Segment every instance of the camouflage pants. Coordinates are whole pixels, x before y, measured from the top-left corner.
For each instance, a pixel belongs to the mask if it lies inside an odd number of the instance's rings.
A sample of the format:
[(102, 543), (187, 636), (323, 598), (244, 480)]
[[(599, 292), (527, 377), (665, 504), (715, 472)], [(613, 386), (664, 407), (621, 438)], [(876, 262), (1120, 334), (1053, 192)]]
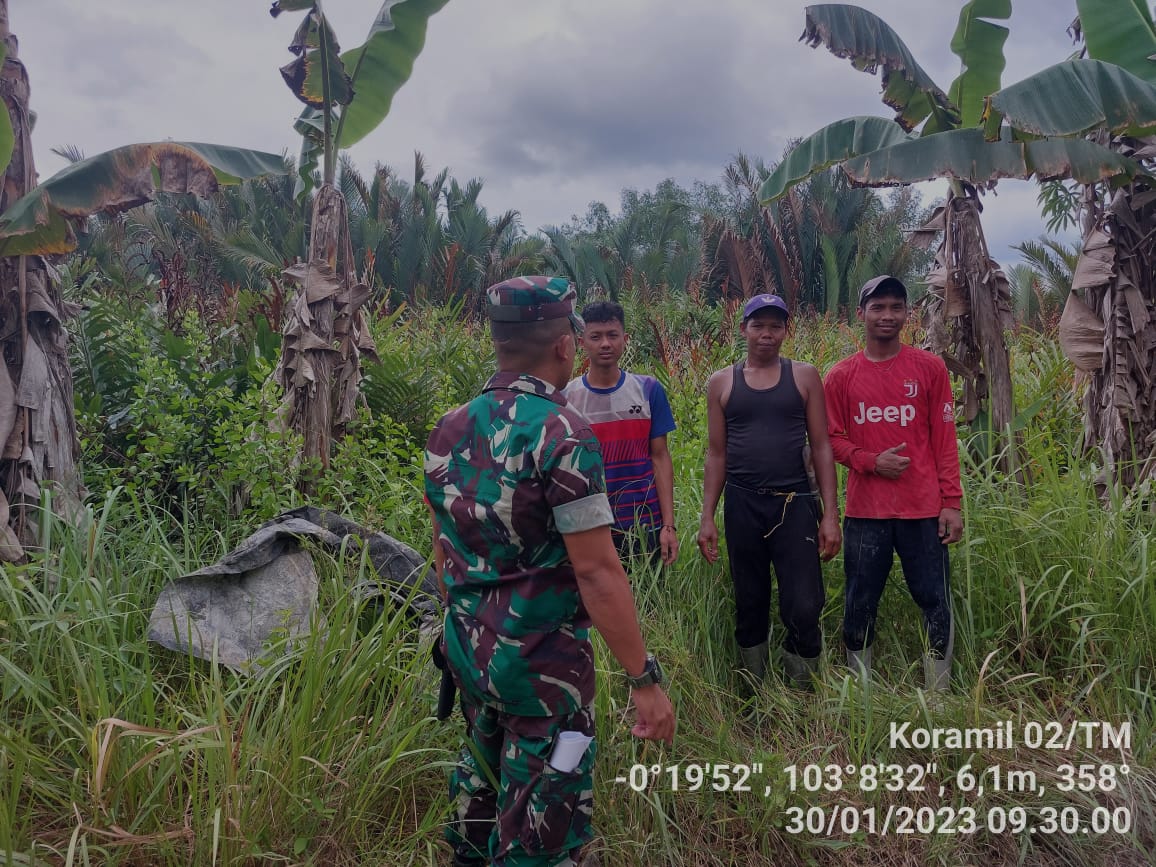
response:
[(592, 742), (574, 772), (561, 773), (547, 764), (557, 734), (568, 729), (594, 736), (592, 707), (586, 707), (569, 716), (531, 717), (504, 714), (492, 706), (462, 701), (470, 736), (450, 780), (452, 814), (445, 836), (461, 852), (470, 852), (500, 867), (568, 867), (576, 862), (581, 846), (592, 838), (591, 820), (593, 801), (592, 774), (596, 743)]

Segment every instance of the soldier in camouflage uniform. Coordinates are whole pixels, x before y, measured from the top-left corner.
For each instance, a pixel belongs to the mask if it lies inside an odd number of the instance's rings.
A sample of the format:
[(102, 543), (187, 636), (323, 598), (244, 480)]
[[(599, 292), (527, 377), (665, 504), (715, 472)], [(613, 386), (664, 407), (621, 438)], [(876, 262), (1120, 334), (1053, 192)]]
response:
[(560, 392), (572, 374), (578, 318), (573, 314), (574, 291), (563, 278), (529, 277), (509, 280), (488, 289), (488, 306), (499, 369), (477, 398), (445, 415), (431, 433), (425, 455), (425, 488), (433, 519), (435, 562), (447, 604), (443, 652), (460, 692), (469, 741), (450, 782), (454, 811), (447, 832), (457, 865), (573, 865), (591, 835), (593, 742), (572, 772), (560, 772), (547, 763), (560, 731), (576, 731), (593, 737), (594, 663), (588, 628), (596, 626), (631, 679), (638, 719), (634, 735), (672, 742), (674, 711), (659, 684), (662, 672), (645, 652), (630, 589), (610, 536), (611, 516), (598, 444), (585, 419), (567, 406)]

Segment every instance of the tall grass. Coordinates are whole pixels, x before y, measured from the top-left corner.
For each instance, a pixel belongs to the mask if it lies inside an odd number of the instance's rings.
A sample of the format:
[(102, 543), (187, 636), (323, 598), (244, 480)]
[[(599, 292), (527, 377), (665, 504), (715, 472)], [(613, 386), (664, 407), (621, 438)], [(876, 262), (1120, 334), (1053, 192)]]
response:
[[(919, 616), (896, 573), (882, 600), (874, 677), (863, 684), (841, 666), (842, 561), (826, 565), (825, 652), (815, 692), (800, 694), (775, 675), (750, 706), (742, 700), (733, 635), (733, 599), (725, 566), (708, 567), (693, 544), (701, 506), (705, 379), (711, 370), (739, 357), (733, 339), (711, 342), (702, 331), (722, 322), (689, 308), (665, 311), (656, 335), (680, 333), (661, 361), (636, 345), (630, 363), (665, 379), (680, 428), (671, 438), (682, 554), (674, 568), (636, 567), (632, 580), (648, 646), (662, 658), (679, 716), (679, 733), (672, 749), (631, 739), (627, 691), (606, 648), (597, 641), (599, 754), (596, 776), (596, 847), (606, 865), (935, 864), (1142, 864), (1156, 846), (1156, 581), (1152, 563), (1156, 539), (1149, 502), (1118, 498), (1105, 509), (1098, 498), (1095, 466), (1080, 452), (1078, 414), (1070, 373), (1050, 340), (1027, 333), (1018, 337), (1014, 362), (1020, 418), (1026, 485), (1011, 484), (964, 438), (966, 538), (951, 551), (958, 648), (953, 690), (940, 698), (922, 692)], [(153, 865), (344, 864), (446, 864), (449, 852), (441, 842), (447, 773), (460, 741), (460, 717), (440, 724), (431, 717), (437, 683), (424, 639), (400, 611), (370, 609), (346, 590), (368, 567), (356, 551), (313, 556), (321, 574), (321, 619), (308, 640), (272, 644), (262, 670), (247, 676), (146, 643), (148, 614), (164, 582), (216, 559), (253, 528), (218, 514), (176, 517), (116, 490), (95, 497), (79, 526), (44, 523), (46, 555), (7, 571), (0, 594), (0, 863)], [(1134, 822), (1128, 834), (923, 834), (879, 836), (789, 833), (786, 809), (840, 803), (861, 806), (1056, 806), (1128, 806)], [(331, 504), (418, 545), (426, 536), (414, 442), (401, 446), (392, 427), (377, 443), (346, 444), (336, 478), (322, 487)], [(908, 750), (891, 747), (891, 722), (961, 727), (1008, 721), (1130, 723), (1131, 749)], [(924, 791), (787, 791), (785, 768), (790, 764), (937, 764)], [(641, 793), (615, 781), (634, 765), (761, 764), (751, 792), (672, 791), (668, 774)], [(855, 329), (818, 320), (799, 322), (788, 353), (825, 369), (855, 346)], [(960, 792), (956, 775), (964, 765), (1035, 771), (1045, 794)], [(1060, 792), (1064, 764), (1130, 765), (1111, 792)]]
[(320, 619), (308, 641), (270, 645), (266, 667), (256, 675), (242, 677), (219, 665), (170, 653), (144, 641), (151, 605), (166, 579), (187, 569), (189, 554), (211, 561), (224, 551), (189, 528), (174, 542), (166, 516), (112, 495), (77, 531), (57, 526), (53, 559), (10, 573), (0, 585), (0, 619), (4, 624), (3, 656), (4, 724), (0, 742), (5, 782), (0, 788), (0, 861), (87, 864), (226, 864), (313, 859), (316, 863), (359, 862), (356, 852), (408, 851), (426, 837), (429, 809), (449, 733), (431, 725), (427, 657), (413, 625), (400, 610), (373, 611), (347, 589), (366, 575), (367, 563), (354, 551), (335, 559), (316, 553), (322, 576)]

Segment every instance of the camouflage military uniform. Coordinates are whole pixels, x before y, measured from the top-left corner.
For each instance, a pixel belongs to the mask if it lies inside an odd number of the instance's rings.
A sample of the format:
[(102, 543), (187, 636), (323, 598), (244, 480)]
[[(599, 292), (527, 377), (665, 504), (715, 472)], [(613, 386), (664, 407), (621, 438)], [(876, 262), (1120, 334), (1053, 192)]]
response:
[[(438, 522), (448, 597), (444, 637), (445, 656), (460, 690), (471, 738), (450, 781), (454, 812), (446, 837), (460, 847), (464, 842), (499, 865), (566, 865), (591, 836), (593, 743), (573, 773), (561, 773), (546, 764), (555, 738), (562, 729), (593, 735), (594, 670), (588, 620), (561, 535), (612, 524), (597, 441), (583, 418), (567, 406), (558, 389), (525, 373), (498, 372), (487, 384), (479, 397), (443, 417), (430, 435), (425, 458), (425, 492)], [(535, 298), (535, 287), (509, 286), (509, 281), (490, 291), (508, 309)]]

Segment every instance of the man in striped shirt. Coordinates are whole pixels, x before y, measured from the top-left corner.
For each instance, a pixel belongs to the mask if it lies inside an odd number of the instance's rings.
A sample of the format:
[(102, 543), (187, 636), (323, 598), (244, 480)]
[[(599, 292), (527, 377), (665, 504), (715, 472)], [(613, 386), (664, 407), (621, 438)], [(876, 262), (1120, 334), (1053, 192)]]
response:
[(603, 453), (608, 494), (614, 513), (613, 537), (621, 553), (658, 552), (664, 564), (672, 564), (678, 556), (679, 545), (674, 522), (673, 469), (666, 437), (676, 426), (664, 388), (654, 377), (630, 373), (618, 367), (627, 344), (623, 308), (615, 302), (605, 301), (589, 304), (581, 311), (586, 325), (580, 341), (589, 359), (589, 372), (571, 381), (564, 391), (566, 402), (587, 418)]

